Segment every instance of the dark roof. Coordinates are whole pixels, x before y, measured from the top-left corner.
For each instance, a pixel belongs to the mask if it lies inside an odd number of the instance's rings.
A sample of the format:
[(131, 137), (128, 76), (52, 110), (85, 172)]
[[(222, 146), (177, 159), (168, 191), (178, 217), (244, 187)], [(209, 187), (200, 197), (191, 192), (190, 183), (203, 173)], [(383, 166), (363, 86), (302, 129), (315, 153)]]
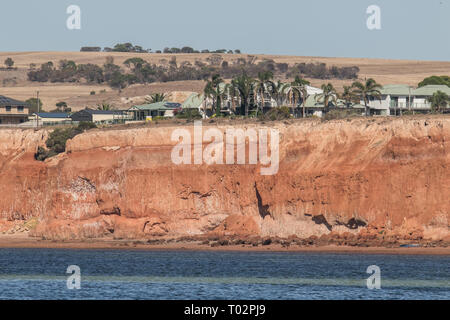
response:
[(123, 111), (115, 110), (99, 110), (89, 109), (85, 109), (78, 112), (86, 112), (90, 114), (94, 114), (101, 115), (101, 114), (106, 115), (119, 115), (123, 114)]
[(42, 118), (69, 118), (69, 113), (34, 113), (37, 115)]
[(180, 103), (169, 102), (163, 101), (162, 102), (158, 102), (139, 106), (135, 106), (130, 109), (135, 110), (137, 109), (143, 111), (148, 111), (146, 110), (155, 111), (164, 111), (176, 109), (181, 107)]
[(0, 106), (27, 106), (29, 105), (25, 102), (20, 101), (16, 100), (3, 96), (0, 95)]

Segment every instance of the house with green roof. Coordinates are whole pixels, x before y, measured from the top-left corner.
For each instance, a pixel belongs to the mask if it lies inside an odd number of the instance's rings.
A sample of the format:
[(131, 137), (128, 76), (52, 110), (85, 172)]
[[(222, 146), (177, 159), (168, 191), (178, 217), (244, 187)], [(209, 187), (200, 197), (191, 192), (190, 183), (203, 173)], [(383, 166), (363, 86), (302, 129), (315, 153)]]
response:
[[(325, 107), (323, 95), (321, 98), (319, 94), (308, 95), (308, 97), (306, 100), (305, 107), (305, 111), (307, 116), (313, 116), (322, 117)], [(333, 101), (329, 101), (328, 105), (329, 109), (337, 108), (340, 109), (354, 109), (361, 110), (361, 114), (364, 112), (365, 108), (363, 105), (357, 104), (347, 104), (344, 100), (340, 99), (336, 99), (336, 105)], [(299, 108), (301, 109), (304, 105), (300, 105)]]
[(181, 106), (184, 109), (197, 109), (199, 110), (203, 108), (205, 103), (205, 98), (203, 94), (192, 93), (185, 101)]
[(435, 93), (439, 91), (443, 92), (450, 96), (450, 87), (443, 85), (428, 85), (418, 88), (413, 91), (413, 99), (411, 107), (411, 110), (425, 110), (427, 111), (431, 110), (431, 104), (426, 100), (429, 98)]
[(205, 107), (207, 103), (204, 94), (202, 94), (192, 93), (185, 101), (181, 106), (182, 109), (195, 109), (199, 111), (203, 116), (204, 117), (206, 117), (205, 108)]
[[(399, 110), (408, 110), (412, 100), (412, 95), (413, 88), (407, 85), (397, 84), (393, 84), (389, 85), (386, 85), (380, 90), (381, 94), (381, 99), (373, 97), (370, 98), (369, 103), (371, 114), (376, 115), (382, 115), (386, 116), (389, 115), (398, 114), (402, 111)], [(364, 105), (364, 101), (361, 101), (361, 104)]]
[[(450, 95), (450, 88), (445, 85), (428, 85), (417, 89), (407, 85), (395, 84), (393, 85), (386, 85), (380, 90), (381, 94), (381, 99), (379, 99), (372, 97), (369, 102), (369, 106), (371, 110), (371, 114), (380, 115), (398, 115), (405, 111), (413, 111), (419, 113), (430, 112), (431, 106), (427, 99), (432, 96), (435, 92), (440, 91), (444, 92)], [(365, 104), (362, 100), (360, 104)]]
[(160, 102), (154, 103), (134, 106), (129, 109), (128, 112), (133, 114), (132, 117), (134, 121), (145, 121), (150, 120), (154, 117), (170, 117), (174, 116), (174, 110), (181, 108), (182, 104), (170, 102), (162, 101), (164, 102)]

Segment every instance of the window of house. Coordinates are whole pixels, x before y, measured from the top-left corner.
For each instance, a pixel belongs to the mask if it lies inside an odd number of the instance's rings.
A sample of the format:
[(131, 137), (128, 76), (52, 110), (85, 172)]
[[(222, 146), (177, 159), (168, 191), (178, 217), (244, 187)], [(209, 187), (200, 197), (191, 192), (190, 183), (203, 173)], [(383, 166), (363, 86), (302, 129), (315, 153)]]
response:
[(6, 112), (11, 112), (11, 108), (12, 110), (11, 106), (6, 106), (5, 109), (6, 107)]
[(17, 107), (18, 111), (19, 112), (24, 112), (24, 107), (23, 106), (19, 106)]

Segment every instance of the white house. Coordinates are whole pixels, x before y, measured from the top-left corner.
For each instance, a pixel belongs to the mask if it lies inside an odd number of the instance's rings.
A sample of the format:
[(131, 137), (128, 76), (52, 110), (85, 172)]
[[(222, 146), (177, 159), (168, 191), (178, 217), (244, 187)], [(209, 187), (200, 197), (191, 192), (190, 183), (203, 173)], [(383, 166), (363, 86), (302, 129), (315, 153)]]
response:
[(30, 117), (30, 121), (34, 121), (37, 125), (49, 125), (66, 124), (71, 122), (72, 120), (69, 113), (35, 113), (31, 116)]
[[(398, 115), (404, 111), (426, 112), (430, 111), (431, 106), (427, 99), (432, 96), (435, 92), (440, 91), (450, 95), (450, 87), (443, 85), (429, 85), (422, 87), (416, 89), (407, 85), (403, 85), (385, 85), (381, 90), (381, 100), (374, 98), (370, 98), (369, 105), (372, 114), (379, 115)], [(364, 104), (363, 100), (360, 104)]]
[(411, 106), (411, 110), (431, 110), (431, 104), (426, 100), (430, 97), (436, 92), (439, 91), (443, 92), (450, 96), (450, 87), (443, 85), (428, 85), (423, 87), (415, 89), (413, 93), (414, 97)]

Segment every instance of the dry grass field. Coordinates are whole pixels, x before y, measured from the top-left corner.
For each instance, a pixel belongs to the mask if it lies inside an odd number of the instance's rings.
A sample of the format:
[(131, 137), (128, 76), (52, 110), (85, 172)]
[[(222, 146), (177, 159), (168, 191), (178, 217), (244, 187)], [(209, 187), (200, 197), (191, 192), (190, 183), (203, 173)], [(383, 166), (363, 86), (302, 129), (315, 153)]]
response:
[[(204, 85), (203, 81), (184, 81), (178, 82), (156, 83), (145, 85), (134, 85), (119, 92), (103, 85), (67, 84), (60, 84), (29, 82), (26, 76), (31, 63), (38, 65), (50, 61), (56, 64), (63, 59), (72, 60), (78, 63), (90, 63), (103, 65), (107, 56), (113, 56), (116, 64), (122, 65), (124, 61), (132, 57), (140, 57), (152, 63), (161, 64), (163, 60), (167, 61), (175, 55), (178, 63), (185, 61), (193, 63), (197, 60), (205, 61), (210, 54), (147, 54), (125, 53), (87, 52), (0, 52), (0, 65), (8, 56), (14, 60), (17, 70), (0, 71), (0, 95), (5, 95), (16, 99), (23, 100), (36, 96), (36, 91), (40, 91), (40, 96), (46, 110), (54, 109), (57, 102), (66, 101), (73, 110), (78, 110), (87, 106), (93, 107), (102, 102), (112, 103), (119, 108), (123, 108), (143, 102), (146, 95), (157, 92), (174, 92), (173, 101), (181, 100), (191, 92), (201, 92)], [(394, 60), (354, 58), (307, 57), (291, 56), (255, 55), (258, 61), (265, 59), (272, 59), (278, 63), (286, 63), (290, 64), (315, 62), (325, 63), (329, 66), (358, 66), (360, 70), (359, 77), (362, 79), (371, 77), (381, 84), (408, 84), (414, 86), (426, 77), (433, 75), (450, 75), (450, 62), (428, 61)], [(224, 60), (231, 62), (240, 57), (247, 57), (247, 54), (240, 55), (234, 54), (223, 54)], [(352, 81), (347, 80), (331, 80), (337, 89), (341, 89), (343, 85), (349, 85)], [(314, 86), (319, 86), (327, 80), (309, 79)], [(96, 95), (90, 95), (91, 91), (95, 91)], [(9, 81), (4, 82), (5, 79), (14, 79)]]

